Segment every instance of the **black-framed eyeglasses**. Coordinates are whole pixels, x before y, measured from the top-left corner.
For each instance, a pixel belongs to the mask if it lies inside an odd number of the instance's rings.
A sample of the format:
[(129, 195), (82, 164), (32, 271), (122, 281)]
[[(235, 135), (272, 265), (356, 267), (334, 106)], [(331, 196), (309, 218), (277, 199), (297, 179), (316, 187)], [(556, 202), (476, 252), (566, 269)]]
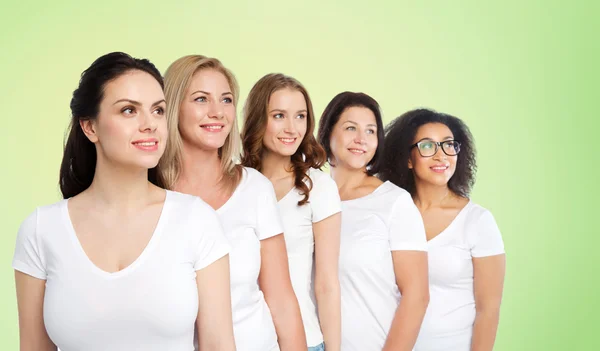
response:
[(419, 154), (423, 157), (431, 157), (435, 155), (440, 147), (445, 154), (449, 156), (456, 156), (460, 151), (460, 142), (453, 140), (447, 140), (442, 142), (438, 142), (431, 140), (423, 140), (411, 145), (411, 149), (417, 147)]

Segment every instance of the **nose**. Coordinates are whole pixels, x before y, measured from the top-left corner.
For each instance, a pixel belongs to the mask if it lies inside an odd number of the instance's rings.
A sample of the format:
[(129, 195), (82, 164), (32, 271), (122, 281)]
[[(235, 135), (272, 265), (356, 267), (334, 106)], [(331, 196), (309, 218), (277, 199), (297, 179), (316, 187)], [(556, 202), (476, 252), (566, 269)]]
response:
[(140, 131), (145, 132), (154, 132), (157, 128), (157, 121), (155, 117), (151, 113), (143, 112), (139, 114), (141, 119), (140, 124)]
[(224, 113), (222, 105), (219, 103), (210, 102), (208, 112), (208, 117), (212, 118), (221, 119), (224, 117)]
[(442, 147), (442, 146), (438, 144), (437, 147), (436, 153), (433, 155), (433, 159), (436, 160), (445, 160), (447, 159), (447, 155), (443, 152)]
[(284, 121), (284, 132), (287, 133), (291, 134), (295, 134), (296, 130), (294, 122), (292, 118), (285, 118)]
[(366, 135), (364, 131), (358, 131), (355, 137), (354, 142), (361, 145), (365, 143), (366, 141)]

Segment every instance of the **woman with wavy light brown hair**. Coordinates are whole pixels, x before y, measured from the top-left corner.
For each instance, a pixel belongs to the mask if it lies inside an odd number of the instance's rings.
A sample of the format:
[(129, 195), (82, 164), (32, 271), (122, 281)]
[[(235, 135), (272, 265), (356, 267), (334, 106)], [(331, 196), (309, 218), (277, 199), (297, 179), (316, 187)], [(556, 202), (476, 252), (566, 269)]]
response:
[(272, 185), (263, 175), (251, 168), (245, 168), (237, 164), (240, 142), (236, 119), (236, 105), (238, 97), (238, 87), (235, 77), (219, 60), (199, 55), (181, 57), (169, 67), (165, 75), (165, 95), (167, 106), (166, 114), (169, 127), (169, 139), (165, 155), (159, 165), (159, 175), (168, 188), (200, 197), (217, 211), (227, 237), (232, 247), (230, 259), (231, 292), (234, 333), (237, 350), (259, 351), (270, 350), (305, 350), (306, 344), (298, 304), (291, 285), (282, 226)]
[[(340, 322), (340, 290), (338, 278), (338, 264), (341, 217), (340, 201), (337, 186), (331, 177), (320, 170), (326, 159), (326, 154), (313, 135), (315, 120), (310, 98), (305, 88), (296, 79), (280, 74), (268, 74), (259, 80), (251, 90), (244, 108), (244, 125), (242, 136), (244, 155), (242, 162), (244, 166), (255, 168), (268, 178), (274, 186), (283, 223), (292, 284), (299, 302), (307, 338), (308, 350), (340, 350), (341, 327)], [(315, 269), (314, 292), (312, 281), (313, 256)], [(313, 302), (314, 295), (319, 309)]]

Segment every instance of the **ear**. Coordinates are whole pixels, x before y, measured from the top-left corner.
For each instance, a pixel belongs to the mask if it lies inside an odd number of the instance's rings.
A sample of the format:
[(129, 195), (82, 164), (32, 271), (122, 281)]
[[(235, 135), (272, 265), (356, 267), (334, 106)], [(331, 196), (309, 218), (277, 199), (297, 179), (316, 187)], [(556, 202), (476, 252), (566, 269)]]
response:
[(411, 158), (409, 156), (408, 163), (408, 167), (409, 169), (413, 169), (413, 166)]
[(79, 122), (80, 126), (82, 130), (86, 136), (92, 143), (96, 143), (98, 140), (96, 133), (94, 120), (90, 119), (80, 119)]

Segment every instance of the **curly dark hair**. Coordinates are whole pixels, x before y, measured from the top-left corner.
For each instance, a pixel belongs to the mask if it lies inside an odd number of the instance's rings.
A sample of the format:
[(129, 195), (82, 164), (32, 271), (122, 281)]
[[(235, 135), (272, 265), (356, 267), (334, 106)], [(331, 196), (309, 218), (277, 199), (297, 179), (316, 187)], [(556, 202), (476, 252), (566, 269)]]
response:
[[(347, 91), (338, 94), (332, 99), (326, 107), (320, 119), (317, 139), (326, 152), (328, 160), (333, 157), (330, 146), (330, 139), (333, 128), (338, 121), (342, 113), (347, 109), (353, 107), (363, 107), (372, 111), (375, 117), (377, 128), (377, 135), (378, 145), (374, 155), (367, 165), (367, 174), (372, 177), (379, 172), (384, 149), (383, 143), (384, 137), (384, 130), (380, 108), (376, 100), (364, 93)], [(336, 166), (330, 163), (332, 167)]]
[(315, 123), (315, 118), (310, 97), (304, 86), (295, 78), (279, 73), (272, 73), (264, 76), (253, 86), (247, 98), (244, 108), (244, 124), (241, 134), (243, 150), (242, 164), (262, 172), (262, 158), (264, 150), (263, 140), (268, 122), (268, 115), (267, 111), (270, 98), (274, 92), (285, 88), (289, 88), (298, 91), (303, 94), (307, 107), (307, 128), (306, 133), (297, 150), (291, 157), (292, 169), (294, 176), (294, 185), (304, 197), (298, 203), (298, 207), (308, 203), (313, 184), (309, 174), (310, 168), (320, 169), (326, 161), (325, 151), (317, 142), (313, 134)]
[(458, 196), (468, 197), (475, 182), (476, 166), (476, 152), (473, 137), (469, 129), (461, 119), (448, 114), (441, 113), (428, 109), (415, 109), (407, 112), (390, 122), (386, 128), (384, 146), (386, 151), (379, 177), (382, 181), (389, 181), (408, 191), (411, 195), (415, 196), (415, 180), (412, 170), (408, 168), (408, 163), (415, 137), (420, 127), (429, 123), (440, 123), (446, 125), (454, 135), (454, 139), (460, 142), (460, 152), (457, 157), (456, 171), (448, 183), (449, 189)]

